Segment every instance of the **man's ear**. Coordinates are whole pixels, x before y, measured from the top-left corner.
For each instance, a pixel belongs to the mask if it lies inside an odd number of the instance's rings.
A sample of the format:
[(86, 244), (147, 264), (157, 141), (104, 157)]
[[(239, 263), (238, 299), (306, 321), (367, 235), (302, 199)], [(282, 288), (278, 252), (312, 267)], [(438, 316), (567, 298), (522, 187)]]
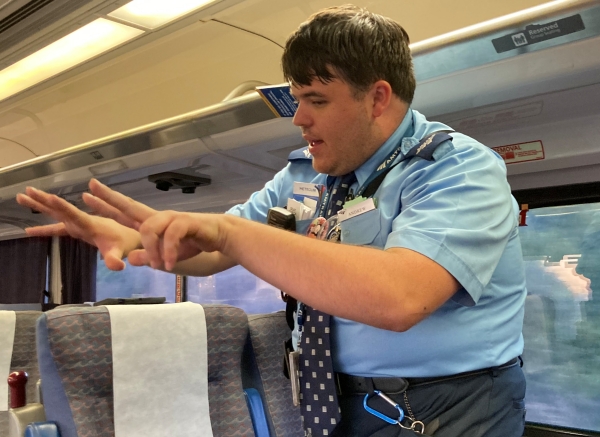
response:
[(379, 80), (372, 85), (370, 95), (371, 93), (373, 105), (372, 112), (373, 117), (379, 117), (384, 114), (386, 110), (390, 105), (393, 98), (393, 92), (391, 86), (387, 81), (383, 80)]

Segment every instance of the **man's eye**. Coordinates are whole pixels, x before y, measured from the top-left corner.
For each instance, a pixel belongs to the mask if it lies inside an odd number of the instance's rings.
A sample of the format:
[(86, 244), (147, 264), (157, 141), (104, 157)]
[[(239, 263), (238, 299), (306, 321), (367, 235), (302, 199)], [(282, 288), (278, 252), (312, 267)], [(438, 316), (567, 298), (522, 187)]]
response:
[(320, 106), (325, 104), (327, 102), (319, 100), (317, 101), (312, 101), (312, 104), (316, 106)]

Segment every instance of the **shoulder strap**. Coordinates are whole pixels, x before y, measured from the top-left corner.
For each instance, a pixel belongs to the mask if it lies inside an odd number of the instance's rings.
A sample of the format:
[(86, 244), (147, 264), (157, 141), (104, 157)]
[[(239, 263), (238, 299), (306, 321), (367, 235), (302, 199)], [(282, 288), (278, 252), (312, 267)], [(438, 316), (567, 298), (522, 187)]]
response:
[(368, 198), (373, 196), (389, 172), (402, 161), (415, 157), (419, 157), (428, 160), (433, 160), (433, 154), (439, 145), (448, 140), (453, 138), (448, 134), (454, 132), (453, 130), (440, 130), (431, 133), (414, 146), (394, 164), (385, 171), (380, 174), (367, 186), (362, 194), (363, 197)]
[(313, 158), (308, 149), (308, 146), (305, 146), (305, 147), (295, 150), (290, 153), (288, 157), (288, 161), (309, 160), (313, 161), (312, 160)]

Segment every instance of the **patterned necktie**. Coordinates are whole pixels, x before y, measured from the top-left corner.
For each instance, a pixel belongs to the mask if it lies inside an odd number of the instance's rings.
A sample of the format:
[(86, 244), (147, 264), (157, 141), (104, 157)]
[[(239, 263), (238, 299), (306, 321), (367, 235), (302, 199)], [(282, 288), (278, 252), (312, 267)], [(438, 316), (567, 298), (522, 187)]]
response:
[[(301, 409), (304, 426), (307, 436), (329, 436), (341, 418), (337, 397), (330, 346), (330, 320), (331, 316), (311, 307), (304, 305), (304, 323), (301, 335), (299, 373), (300, 377)], [(331, 192), (331, 199), (329, 203), (326, 218), (336, 214), (342, 208), (350, 186), (356, 181), (356, 175), (352, 172), (341, 177), (339, 182)]]

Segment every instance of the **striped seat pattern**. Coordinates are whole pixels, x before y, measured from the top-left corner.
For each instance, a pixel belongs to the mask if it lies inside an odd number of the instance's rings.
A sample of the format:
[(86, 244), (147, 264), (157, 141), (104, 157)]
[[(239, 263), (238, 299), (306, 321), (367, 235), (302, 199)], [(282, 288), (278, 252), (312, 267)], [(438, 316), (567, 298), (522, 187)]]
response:
[(271, 419), (276, 437), (304, 437), (304, 432), (301, 421), (300, 408), (293, 406), (290, 382), (283, 374), (282, 367), (282, 354), (284, 341), (290, 337), (290, 330), (286, 321), (284, 312), (277, 313), (249, 316), (249, 326), (252, 345), (265, 396), (266, 408)]
[[(78, 437), (114, 437), (114, 431), (110, 318), (106, 307), (74, 307), (54, 310), (46, 313), (50, 350), (67, 398), (77, 432)], [(204, 305), (207, 325), (209, 402), (211, 422), (214, 437), (254, 437), (252, 425), (243, 395), (240, 368), (241, 355), (248, 330), (247, 317), (242, 310), (224, 305)]]

